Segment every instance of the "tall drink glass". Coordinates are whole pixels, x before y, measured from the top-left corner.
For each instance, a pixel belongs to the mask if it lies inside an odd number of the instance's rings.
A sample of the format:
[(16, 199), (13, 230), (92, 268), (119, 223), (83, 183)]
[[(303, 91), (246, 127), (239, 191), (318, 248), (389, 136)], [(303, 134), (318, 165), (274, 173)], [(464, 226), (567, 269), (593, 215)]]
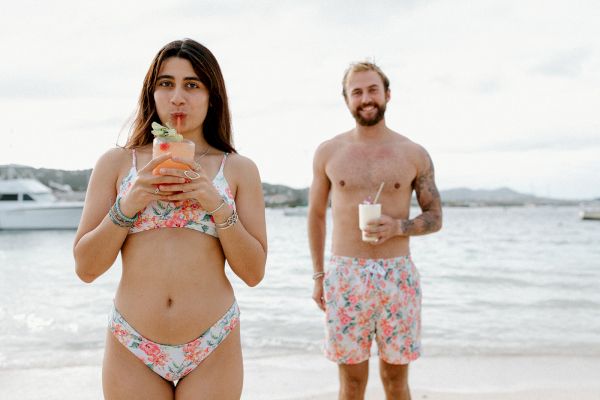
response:
[(359, 227), (362, 231), (362, 240), (368, 242), (376, 242), (378, 238), (374, 237), (367, 237), (365, 230), (369, 222), (370, 221), (381, 217), (381, 204), (379, 203), (377, 204), (359, 204)]

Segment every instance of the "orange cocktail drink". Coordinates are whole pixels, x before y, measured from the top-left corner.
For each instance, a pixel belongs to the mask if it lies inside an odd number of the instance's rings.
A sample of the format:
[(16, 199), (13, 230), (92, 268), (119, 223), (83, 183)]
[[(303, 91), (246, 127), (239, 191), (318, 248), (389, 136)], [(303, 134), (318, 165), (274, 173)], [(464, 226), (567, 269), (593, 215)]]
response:
[[(179, 141), (173, 141), (167, 138), (156, 137), (153, 141), (153, 148), (152, 157), (156, 158), (164, 154), (170, 153), (172, 157), (177, 157), (192, 160), (194, 159), (195, 151), (195, 143), (186, 139)], [(190, 169), (190, 166), (186, 164), (176, 162), (170, 159), (168, 159), (154, 168), (153, 173), (155, 175), (160, 175), (159, 170), (162, 168), (169, 168), (186, 170)]]
[[(172, 157), (176, 157), (193, 160), (195, 155), (195, 143), (184, 138), (177, 130), (173, 128), (167, 123), (166, 127), (154, 122), (152, 124), (152, 133), (155, 137), (153, 141), (153, 150), (152, 155), (153, 159), (165, 154), (170, 153)], [(153, 175), (159, 175), (160, 168), (167, 168), (187, 170), (191, 167), (186, 164), (176, 162), (169, 158), (153, 169)], [(178, 117), (177, 122), (178, 128), (180, 124), (180, 120)]]

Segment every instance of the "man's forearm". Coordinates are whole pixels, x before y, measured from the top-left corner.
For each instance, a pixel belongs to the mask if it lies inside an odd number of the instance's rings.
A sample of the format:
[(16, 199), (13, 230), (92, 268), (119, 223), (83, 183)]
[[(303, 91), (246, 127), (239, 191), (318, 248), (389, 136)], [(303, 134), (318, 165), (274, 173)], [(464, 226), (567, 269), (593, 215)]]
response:
[(398, 220), (398, 235), (403, 236), (414, 236), (423, 235), (436, 232), (440, 230), (442, 226), (442, 214), (438, 211), (426, 211), (412, 219), (402, 219)]
[(325, 220), (318, 218), (312, 218), (308, 217), (308, 234), (309, 244), (313, 265), (313, 272), (322, 272), (324, 269), (324, 254), (326, 231)]

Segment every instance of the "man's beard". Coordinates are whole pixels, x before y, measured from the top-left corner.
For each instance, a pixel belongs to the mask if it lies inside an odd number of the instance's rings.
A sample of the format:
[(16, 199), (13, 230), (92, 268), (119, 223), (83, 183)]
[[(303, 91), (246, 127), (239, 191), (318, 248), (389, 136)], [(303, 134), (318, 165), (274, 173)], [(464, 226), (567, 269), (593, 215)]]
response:
[[(364, 104), (358, 107), (352, 114), (358, 124), (362, 126), (373, 126), (380, 122), (384, 117), (386, 109), (386, 103), (380, 105), (374, 102)], [(377, 112), (374, 116), (369, 118), (365, 118), (359, 114), (363, 107), (371, 105), (376, 108)]]

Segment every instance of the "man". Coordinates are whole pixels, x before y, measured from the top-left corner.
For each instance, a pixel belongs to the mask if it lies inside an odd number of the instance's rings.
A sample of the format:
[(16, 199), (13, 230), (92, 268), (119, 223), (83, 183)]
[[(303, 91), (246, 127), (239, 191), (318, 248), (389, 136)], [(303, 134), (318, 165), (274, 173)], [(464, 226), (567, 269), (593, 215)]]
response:
[[(420, 357), (420, 319), (421, 291), (418, 273), (410, 258), (409, 237), (438, 231), (442, 224), (441, 200), (434, 180), (434, 169), (431, 159), (424, 148), (388, 128), (383, 117), (390, 98), (389, 80), (377, 65), (361, 61), (350, 66), (343, 77), (343, 93), (346, 103), (356, 122), (355, 128), (322, 143), (315, 153), (313, 165), (313, 180), (310, 191), (308, 219), (308, 230), (315, 280), (313, 299), (326, 315), (326, 356), (339, 364), (340, 399), (363, 399), (368, 378), (368, 363), (372, 339), (376, 340), (379, 349), (380, 373), (387, 399), (410, 399), (408, 384), (408, 363)], [(358, 205), (368, 199), (373, 200), (382, 182), (383, 188), (377, 202), (381, 204), (381, 217), (370, 221), (363, 233), (359, 228)], [(330, 195), (333, 221), (332, 254), (325, 274), (324, 249), (326, 230), (326, 211)], [(409, 213), (413, 189), (422, 213), (411, 220)]]

